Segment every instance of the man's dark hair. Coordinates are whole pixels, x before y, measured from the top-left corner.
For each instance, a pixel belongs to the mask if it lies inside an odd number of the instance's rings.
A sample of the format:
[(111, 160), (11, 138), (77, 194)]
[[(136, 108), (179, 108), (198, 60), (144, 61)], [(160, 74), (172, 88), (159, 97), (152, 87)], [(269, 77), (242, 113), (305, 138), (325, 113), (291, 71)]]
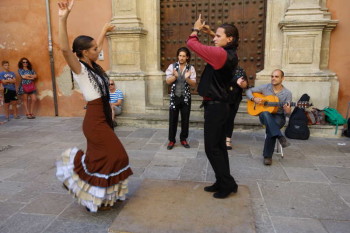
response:
[(20, 59), (18, 63), (18, 68), (23, 69), (23, 62), (22, 64), (23, 60), (25, 60), (29, 63), (27, 63), (28, 65), (27, 66), (28, 70), (32, 70), (32, 66), (29, 60), (25, 57), (24, 57)]
[(77, 57), (82, 58), (83, 56), (82, 52), (83, 50), (87, 50), (92, 47), (91, 43), (94, 39), (93, 38), (89, 36), (82, 35), (75, 38), (75, 39), (73, 43), (72, 49), (73, 53), (76, 53)]
[(219, 28), (223, 28), (227, 37), (233, 37), (233, 38), (232, 42), (229, 42), (226, 47), (230, 48), (237, 49), (238, 45), (239, 37), (239, 33), (237, 28), (233, 24), (229, 24), (225, 23), (221, 25), (220, 24)]
[(2, 66), (6, 64), (9, 64), (9, 61), (5, 60), (2, 61)]
[(186, 47), (182, 47), (177, 50), (177, 54), (176, 56), (178, 57), (180, 53), (181, 52), (185, 52), (187, 57), (188, 57), (186, 60), (187, 63), (189, 63), (191, 58), (191, 54), (189, 49)]

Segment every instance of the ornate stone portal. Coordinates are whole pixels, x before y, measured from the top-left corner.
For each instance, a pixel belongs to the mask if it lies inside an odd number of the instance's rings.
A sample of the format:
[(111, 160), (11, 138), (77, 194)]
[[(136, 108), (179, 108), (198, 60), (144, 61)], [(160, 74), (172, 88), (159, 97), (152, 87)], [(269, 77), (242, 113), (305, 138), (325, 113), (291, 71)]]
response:
[(331, 30), (335, 28), (337, 21), (330, 19), (330, 15), (325, 6), (327, 0), (269, 0), (268, 4), (265, 55), (265, 65), (264, 70), (258, 73), (255, 85), (258, 85), (270, 82), (270, 74), (274, 69), (279, 68), (285, 72), (285, 86), (292, 91), (294, 101), (298, 100), (303, 93), (307, 93), (311, 96), (311, 100), (316, 107), (323, 108), (327, 106), (336, 107), (337, 103), (339, 85), (336, 74), (328, 70), (329, 46), (330, 36)]
[[(286, 72), (285, 86), (292, 91), (294, 100), (298, 99), (303, 93), (309, 93), (315, 106), (321, 108), (327, 106), (336, 107), (339, 87), (336, 74), (328, 70), (329, 44), (331, 30), (336, 26), (337, 21), (331, 19), (326, 7), (326, 0), (267, 0), (265, 57), (264, 70), (258, 73), (255, 83), (257, 85), (270, 82), (270, 73), (278, 67)], [(116, 30), (108, 35), (110, 46), (110, 59), (111, 65), (110, 76), (117, 81), (117, 85), (125, 94), (124, 108), (126, 112), (135, 113), (145, 113), (147, 105), (163, 106), (163, 98), (166, 94), (164, 80), (164, 74), (160, 69), (160, 0), (112, 0), (113, 16), (111, 23), (117, 26)]]

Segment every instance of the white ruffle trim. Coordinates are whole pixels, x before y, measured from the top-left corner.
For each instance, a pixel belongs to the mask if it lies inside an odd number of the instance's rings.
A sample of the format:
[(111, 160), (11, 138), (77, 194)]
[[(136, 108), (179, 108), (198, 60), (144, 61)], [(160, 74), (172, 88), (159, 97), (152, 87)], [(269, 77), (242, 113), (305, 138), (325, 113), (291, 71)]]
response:
[(122, 181), (115, 185), (105, 188), (93, 186), (80, 179), (78, 175), (74, 171), (74, 158), (79, 149), (75, 147), (62, 152), (61, 158), (57, 159), (56, 165), (57, 169), (56, 173), (56, 177), (61, 181), (78, 200), (80, 204), (86, 207), (92, 212), (96, 212), (101, 205), (106, 206), (111, 206), (118, 200), (125, 200), (125, 196), (128, 192), (128, 183), (127, 179)]

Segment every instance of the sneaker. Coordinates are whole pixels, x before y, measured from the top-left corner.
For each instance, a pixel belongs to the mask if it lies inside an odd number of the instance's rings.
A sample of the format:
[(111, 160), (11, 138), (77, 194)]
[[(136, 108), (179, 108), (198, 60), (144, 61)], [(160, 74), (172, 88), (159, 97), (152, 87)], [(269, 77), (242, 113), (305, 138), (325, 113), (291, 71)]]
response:
[(186, 140), (182, 140), (184, 141), (181, 141), (181, 144), (186, 148), (190, 148), (190, 147), (187, 141)]
[(20, 119), (20, 116), (18, 115), (13, 117), (15, 118), (13, 119)]
[(264, 165), (271, 165), (272, 163), (272, 158), (264, 158)]
[(280, 136), (279, 135), (278, 140), (280, 143), (282, 147), (282, 148), (286, 148), (286, 147), (290, 146), (290, 142), (288, 142), (284, 136)]
[(170, 141), (167, 146), (167, 150), (169, 150), (173, 149), (173, 148), (175, 144), (175, 143)]

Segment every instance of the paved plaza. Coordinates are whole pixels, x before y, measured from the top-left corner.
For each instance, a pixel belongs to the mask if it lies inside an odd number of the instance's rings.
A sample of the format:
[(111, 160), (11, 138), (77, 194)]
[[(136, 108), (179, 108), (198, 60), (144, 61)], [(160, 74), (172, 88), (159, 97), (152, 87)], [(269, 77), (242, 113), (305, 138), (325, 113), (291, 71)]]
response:
[[(249, 187), (256, 231), (257, 233), (348, 233), (350, 228), (350, 138), (329, 139), (313, 137), (306, 141), (290, 140), (291, 146), (283, 150), (286, 157), (274, 156), (272, 166), (263, 166), (261, 154), (264, 138), (264, 130), (235, 132), (233, 136), (234, 149), (229, 151), (231, 172), (239, 184)], [(90, 213), (76, 203), (55, 177), (55, 159), (67, 148), (74, 146), (86, 149), (86, 142), (81, 130), (82, 118), (48, 117), (41, 117), (31, 120), (23, 118), (0, 125), (0, 233), (30, 232), (34, 233), (85, 232), (107, 232), (109, 227), (127, 202), (119, 202), (109, 211)], [(214, 174), (204, 152), (203, 129), (190, 129), (189, 143), (191, 148), (186, 150), (178, 142), (172, 151), (166, 150), (168, 129), (140, 128), (118, 126), (115, 131), (127, 150), (134, 175), (129, 179), (130, 200), (144, 179), (169, 180), (180, 180), (196, 182), (214, 182)], [(230, 198), (235, 198), (233, 194)]]

